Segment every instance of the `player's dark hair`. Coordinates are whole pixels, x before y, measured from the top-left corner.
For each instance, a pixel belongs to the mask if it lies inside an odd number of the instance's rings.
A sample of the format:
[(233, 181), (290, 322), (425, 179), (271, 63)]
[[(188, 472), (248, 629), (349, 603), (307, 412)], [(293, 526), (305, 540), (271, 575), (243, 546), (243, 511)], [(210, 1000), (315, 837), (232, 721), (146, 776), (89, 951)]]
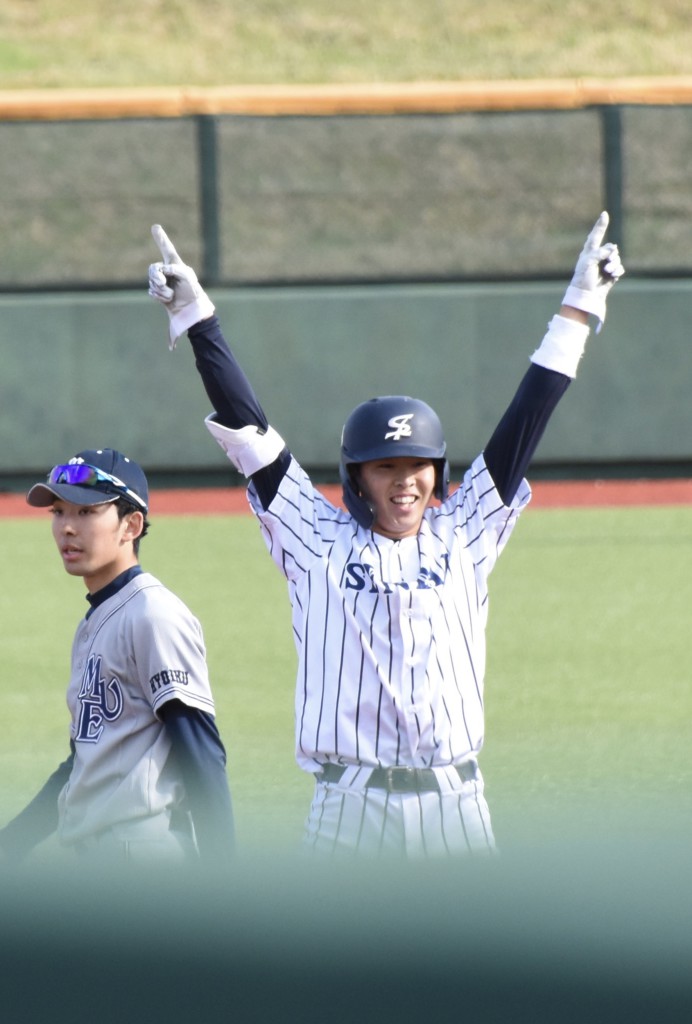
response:
[[(135, 504), (124, 498), (118, 498), (114, 503), (120, 521), (127, 515), (135, 511), (142, 511)], [(133, 541), (133, 547), (135, 555), (139, 555), (139, 547), (141, 539), (148, 533), (150, 524), (147, 518), (146, 514), (144, 514), (143, 528), (139, 536)]]

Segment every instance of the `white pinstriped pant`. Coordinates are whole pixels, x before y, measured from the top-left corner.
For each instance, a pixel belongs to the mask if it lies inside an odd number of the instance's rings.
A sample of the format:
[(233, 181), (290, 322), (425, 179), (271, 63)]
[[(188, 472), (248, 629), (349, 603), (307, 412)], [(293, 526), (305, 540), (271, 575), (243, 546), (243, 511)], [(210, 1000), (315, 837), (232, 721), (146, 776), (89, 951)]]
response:
[(410, 859), (493, 853), (495, 846), (489, 811), (483, 792), (483, 780), (479, 770), (475, 779), (463, 782), (448, 769), (438, 769), (441, 792), (392, 793), (379, 789), (365, 788), (358, 782), (356, 769), (334, 783), (316, 782), (315, 791), (305, 829), (304, 846), (319, 854)]

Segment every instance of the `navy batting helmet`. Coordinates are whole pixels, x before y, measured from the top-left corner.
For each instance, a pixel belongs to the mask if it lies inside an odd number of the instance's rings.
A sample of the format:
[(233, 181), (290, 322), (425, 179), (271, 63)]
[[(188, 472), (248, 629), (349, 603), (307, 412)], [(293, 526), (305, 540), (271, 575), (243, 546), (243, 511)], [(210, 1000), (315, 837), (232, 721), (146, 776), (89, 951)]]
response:
[(356, 520), (365, 527), (372, 526), (373, 512), (361, 495), (353, 468), (361, 463), (384, 458), (405, 457), (428, 459), (434, 463), (436, 471), (434, 495), (442, 501), (447, 497), (449, 482), (449, 466), (446, 457), (446, 444), (441, 423), (435, 411), (423, 401), (406, 396), (381, 396), (362, 403), (350, 413), (342, 430), (340, 462), (340, 474), (343, 490), (344, 503)]

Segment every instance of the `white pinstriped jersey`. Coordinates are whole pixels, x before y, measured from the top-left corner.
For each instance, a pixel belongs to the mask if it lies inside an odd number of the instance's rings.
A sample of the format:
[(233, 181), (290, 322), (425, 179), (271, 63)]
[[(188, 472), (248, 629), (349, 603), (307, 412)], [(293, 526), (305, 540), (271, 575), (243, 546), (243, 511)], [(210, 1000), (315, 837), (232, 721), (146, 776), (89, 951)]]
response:
[(263, 510), (251, 483), (248, 493), (272, 557), (287, 578), (298, 659), (296, 695), (296, 754), (299, 767), (312, 773), (326, 762), (367, 765), (437, 767), (461, 762), (481, 751), (484, 733), (483, 689), (486, 653), (485, 632), (488, 610), (487, 579), (531, 493), (524, 480), (510, 508), (504, 505), (480, 455), (467, 472), (460, 488), (440, 506), (427, 509), (418, 535), (395, 541), (360, 527), (348, 513), (330, 504), (314, 487), (294, 458), (271, 505)]
[(75, 758), (70, 778), (59, 797), (59, 833), (62, 841), (69, 844), (122, 822), (153, 816), (180, 803), (183, 793), (179, 774), (168, 762), (171, 745), (157, 710), (174, 697), (191, 707), (213, 714), (214, 706), (209, 681), (201, 626), (183, 602), (150, 574), (142, 572), (96, 608), (78, 626), (73, 643), (71, 678), (66, 698), (71, 716), (71, 735), (75, 745)]

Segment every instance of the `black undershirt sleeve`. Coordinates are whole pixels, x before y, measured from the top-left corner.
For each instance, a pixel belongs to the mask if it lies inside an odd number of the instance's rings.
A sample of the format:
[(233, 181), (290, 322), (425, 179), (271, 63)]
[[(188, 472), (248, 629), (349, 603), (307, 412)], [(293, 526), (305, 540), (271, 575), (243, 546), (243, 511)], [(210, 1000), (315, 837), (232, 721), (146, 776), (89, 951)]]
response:
[[(235, 431), (254, 424), (261, 431), (267, 431), (268, 421), (248, 379), (226, 342), (217, 317), (214, 316), (193, 326), (187, 333), (195, 356), (196, 366), (219, 423)], [(290, 462), (290, 452), (285, 448), (273, 463), (253, 474), (252, 479), (260, 501), (264, 509), (268, 508), (274, 499)]]
[(510, 505), (527, 470), (553, 411), (571, 383), (570, 377), (532, 363), (516, 391), (514, 397), (492, 435), (484, 451), (486, 466), (505, 505)]
[(22, 860), (31, 849), (54, 833), (58, 824), (58, 798), (72, 771), (75, 751), (74, 744), (71, 740), (71, 752), (67, 759), (61, 763), (30, 803), (0, 831), (0, 847), (8, 857), (14, 860)]
[(195, 356), (196, 366), (219, 423), (230, 429), (237, 430), (249, 425), (255, 425), (263, 431), (268, 428), (268, 421), (249, 381), (230, 349), (224, 337), (217, 317), (214, 316), (195, 325), (189, 330), (188, 335)]
[(159, 711), (172, 744), (172, 754), (181, 773), (186, 791), (186, 809), (190, 811), (194, 825), (201, 859), (210, 864), (223, 865), (231, 860), (234, 849), (234, 823), (231, 797), (226, 772), (226, 753), (213, 716), (198, 709), (189, 707), (179, 700), (170, 700)]

